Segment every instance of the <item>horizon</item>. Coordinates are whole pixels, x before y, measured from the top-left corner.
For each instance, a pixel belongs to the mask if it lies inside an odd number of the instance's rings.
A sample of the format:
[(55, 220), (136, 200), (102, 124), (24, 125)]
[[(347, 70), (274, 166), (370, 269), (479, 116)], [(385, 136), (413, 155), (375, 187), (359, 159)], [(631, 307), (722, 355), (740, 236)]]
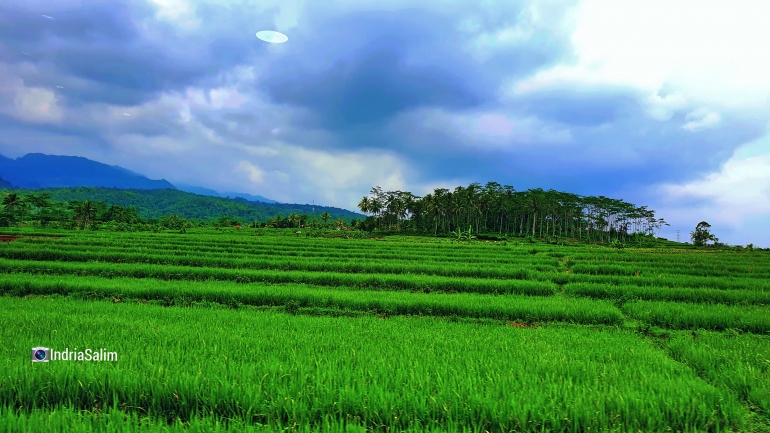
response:
[[(375, 186), (423, 195), (433, 190), (491, 181), (512, 185), (517, 191), (540, 188), (619, 199), (649, 207), (671, 224), (659, 236), (673, 240), (677, 229), (685, 236), (702, 220), (711, 224), (711, 231), (727, 244), (770, 246), (770, 106), (770, 60), (761, 55), (764, 40), (770, 39), (770, 4), (761, 2), (665, 3), (571, 1), (554, 5), (542, 2), (422, 2), (419, 9), (402, 0), (387, 3), (340, 1), (330, 5), (269, 1), (253, 3), (152, 0), (120, 2), (91, 2), (87, 8), (71, 1), (31, 1), (22, 6), (0, 0), (0, 13), (9, 20), (0, 30), (0, 154), (13, 159), (31, 153), (79, 156), (176, 184), (258, 195), (283, 203), (319, 203), (358, 212), (356, 203)], [(281, 32), (289, 38), (280, 45), (263, 41), (254, 34), (264, 30)]]

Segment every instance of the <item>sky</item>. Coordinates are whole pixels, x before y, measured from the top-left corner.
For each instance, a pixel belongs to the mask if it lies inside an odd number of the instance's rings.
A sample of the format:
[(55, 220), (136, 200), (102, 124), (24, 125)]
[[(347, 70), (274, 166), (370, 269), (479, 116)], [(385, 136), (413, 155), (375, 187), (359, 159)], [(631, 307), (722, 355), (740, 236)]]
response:
[[(33, 152), (81, 156), (175, 183), (261, 195), (282, 202), (325, 204), (353, 210), (373, 186), (423, 195), (437, 188), (495, 181), (522, 190), (539, 187), (587, 195), (602, 195), (649, 207), (669, 223), (660, 236), (685, 240), (698, 222), (706, 220), (722, 243), (770, 247), (770, 62), (766, 41), (770, 40), (770, 1), (608, 1), (294, 0), (135, 0), (0, 0), (0, 154), (14, 158)], [(278, 30), (289, 38), (282, 44), (268, 43), (255, 36), (261, 30)]]

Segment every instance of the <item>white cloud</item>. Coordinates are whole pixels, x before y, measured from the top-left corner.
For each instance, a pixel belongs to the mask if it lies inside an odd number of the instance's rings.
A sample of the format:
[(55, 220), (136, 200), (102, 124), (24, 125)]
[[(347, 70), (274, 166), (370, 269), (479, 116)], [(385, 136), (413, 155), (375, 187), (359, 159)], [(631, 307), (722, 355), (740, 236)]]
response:
[(481, 116), (478, 121), (476, 132), (499, 136), (510, 136), (516, 126), (516, 125), (504, 115), (494, 114), (487, 114)]
[[(574, 55), (552, 68), (538, 72), (525, 80), (507, 85), (506, 92), (521, 93), (562, 86), (621, 86), (634, 88), (653, 106), (652, 115), (666, 119), (667, 112), (656, 112), (655, 106), (681, 106), (683, 101), (729, 109), (760, 109), (765, 107), (770, 93), (770, 57), (763, 55), (766, 50), (766, 41), (770, 39), (770, 3), (763, 0), (734, 2), (728, 0), (704, 2), (693, 0), (670, 1), (656, 0), (641, 2), (630, 0), (601, 1), (587, 0), (582, 5), (575, 17), (577, 25), (572, 36)], [(676, 89), (677, 102), (656, 101), (655, 97), (663, 86)]]
[(264, 181), (265, 173), (262, 169), (255, 165), (247, 161), (243, 160), (235, 166), (235, 171), (243, 174), (254, 184), (262, 184)]
[(64, 110), (59, 104), (59, 99), (54, 91), (43, 87), (27, 87), (22, 77), (29, 75), (35, 76), (40, 73), (34, 65), (25, 63), (19, 66), (0, 63), (0, 113), (8, 115), (22, 121), (34, 123), (49, 123), (56, 124), (61, 123), (65, 115)]
[[(249, 98), (243, 95), (233, 88), (221, 87), (212, 89), (207, 92), (199, 88), (188, 88), (184, 97), (179, 102), (190, 108), (214, 110), (229, 109), (238, 109), (245, 103), (249, 101)], [(178, 100), (180, 98), (174, 97)]]
[(693, 111), (686, 116), (687, 123), (682, 126), (682, 128), (693, 132), (700, 130), (711, 128), (717, 125), (721, 120), (720, 116), (716, 113), (703, 108)]
[(484, 112), (456, 113), (437, 108), (422, 108), (413, 111), (401, 114), (395, 118), (391, 125), (394, 130), (405, 131), (418, 136), (425, 133), (435, 133), (448, 135), (460, 139), (461, 144), (470, 148), (478, 148), (501, 149), (519, 147), (523, 145), (548, 143), (555, 144), (572, 142), (572, 136), (570, 131), (562, 127), (548, 124), (535, 117), (529, 117), (521, 118), (494, 111)]
[(171, 21), (176, 23), (183, 28), (191, 29), (196, 28), (199, 24), (195, 17), (195, 9), (191, 1), (185, 0), (149, 0), (157, 7), (156, 18), (159, 19)]
[[(469, 35), (468, 40), (461, 47), (462, 51), (469, 54), (478, 62), (483, 63), (494, 57), (497, 52), (510, 49), (531, 40), (531, 38), (540, 32), (561, 32), (572, 25), (569, 21), (570, 9), (569, 4), (563, 1), (553, 2), (539, 0), (535, 1), (514, 2), (508, 1), (489, 1), (474, 5), (473, 11), (464, 11), (458, 14), (463, 17), (457, 24), (457, 30)], [(511, 17), (506, 19), (501, 20), (501, 17)]]
[(177, 139), (167, 136), (162, 136), (150, 137), (139, 134), (126, 134), (124, 135), (110, 137), (110, 140), (116, 148), (126, 153), (150, 156), (159, 156), (165, 154), (169, 154), (178, 156), (179, 153), (189, 149), (191, 145), (183, 140)]
[(663, 97), (656, 93), (657, 94), (649, 95), (646, 101), (647, 113), (651, 118), (661, 121), (667, 121), (672, 117), (674, 113), (687, 107), (688, 103), (687, 99), (681, 94), (674, 94), (663, 96)]
[[(666, 184), (657, 187), (667, 205), (666, 215), (677, 215), (681, 218), (694, 215), (693, 220), (704, 217), (695, 215), (706, 215), (721, 223), (738, 226), (744, 218), (770, 213), (770, 155), (745, 158), (734, 158), (728, 161), (718, 173), (712, 173), (704, 178), (679, 185), (673, 184)], [(702, 200), (702, 205), (681, 207), (677, 206), (677, 202), (691, 199)]]
[(12, 115), (17, 118), (28, 122), (45, 123), (59, 123), (64, 117), (64, 113), (62, 108), (58, 106), (58, 99), (55, 93), (47, 89), (38, 87), (22, 87), (16, 89), (14, 100), (15, 110)]
[(304, 148), (292, 145), (285, 145), (280, 149), (284, 165), (289, 171), (292, 179), (298, 180), (295, 184), (305, 196), (314, 196), (318, 202), (323, 202), (349, 209), (355, 209), (362, 195), (361, 191), (367, 191), (376, 184), (386, 190), (402, 190), (406, 188), (405, 174), (409, 171), (407, 165), (396, 156), (387, 152), (362, 150), (357, 152), (331, 152)]
[(242, 104), (249, 100), (247, 98), (236, 91), (232, 89), (220, 88), (209, 90), (210, 106), (215, 109), (235, 109), (240, 108)]

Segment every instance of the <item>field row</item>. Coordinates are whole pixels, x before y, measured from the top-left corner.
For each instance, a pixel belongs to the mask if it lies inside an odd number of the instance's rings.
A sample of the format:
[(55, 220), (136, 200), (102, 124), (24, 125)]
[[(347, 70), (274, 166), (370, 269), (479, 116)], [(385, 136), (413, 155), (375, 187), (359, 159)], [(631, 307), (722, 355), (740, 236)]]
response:
[(140, 263), (163, 265), (239, 269), (254, 269), (323, 272), (337, 272), (363, 274), (367, 273), (433, 275), (452, 277), (465, 277), (511, 279), (534, 279), (536, 272), (558, 271), (558, 263), (551, 266), (521, 264), (517, 267), (503, 266), (485, 266), (462, 264), (428, 264), (400, 261), (381, 261), (317, 258), (265, 259), (254, 259), (247, 256), (237, 257), (213, 254), (173, 254), (127, 253), (92, 250), (93, 251), (63, 251), (30, 249), (18, 250), (0, 248), (0, 259), (71, 262)]
[(161, 253), (173, 252), (183, 254), (196, 253), (200, 254), (225, 255), (236, 257), (246, 256), (250, 257), (313, 258), (356, 259), (381, 260), (395, 260), (414, 262), (467, 263), (476, 263), (493, 265), (526, 263), (531, 264), (555, 264), (558, 259), (545, 255), (534, 254), (518, 255), (509, 255), (501, 252), (494, 255), (456, 254), (437, 254), (414, 256), (406, 255), (402, 252), (380, 252), (376, 249), (371, 249), (354, 252), (340, 252), (333, 248), (326, 250), (307, 250), (291, 248), (239, 247), (207, 246), (180, 246), (164, 244), (145, 245), (123, 244), (114, 243), (103, 245), (94, 245), (89, 242), (75, 243), (56, 241), (38, 242), (32, 243), (21, 240), (3, 247), (10, 250), (35, 250), (39, 249), (65, 251), (73, 250), (82, 251), (94, 250), (111, 252), (142, 253), (150, 252)]
[[(721, 379), (736, 379), (728, 385), (710, 384), (633, 333), (610, 329), (598, 331), (578, 327), (522, 329), (512, 327), (471, 325), (418, 318), (336, 318), (296, 316), (266, 312), (162, 307), (134, 304), (0, 297), (0, 339), (7, 343), (0, 347), (0, 407), (29, 410), (77, 410), (113, 407), (156, 419), (185, 421), (208, 417), (286, 427), (296, 424), (316, 427), (341, 421), (374, 429), (405, 430), (450, 429), (460, 425), (472, 425), (488, 431), (565, 431), (577, 428), (586, 431), (720, 431), (745, 428), (749, 413), (736, 394), (753, 401), (767, 395), (767, 382), (758, 381), (751, 392), (738, 379), (761, 379), (767, 373), (739, 363)], [(102, 348), (119, 353), (119, 362), (29, 364), (29, 347), (46, 346), (56, 350)], [(685, 361), (697, 364), (697, 340), (674, 338)], [(762, 353), (767, 354), (767, 340), (763, 340)]]
[[(218, 257), (220, 261), (266, 259), (299, 261), (304, 260), (323, 261), (332, 261), (336, 263), (346, 263), (375, 260), (381, 263), (397, 262), (408, 266), (417, 262), (438, 264), (445, 266), (470, 263), (498, 268), (511, 265), (520, 266), (525, 265), (537, 271), (547, 272), (560, 266), (555, 254), (542, 255), (510, 256), (500, 251), (494, 255), (485, 257), (441, 256), (407, 256), (402, 253), (376, 254), (371, 251), (359, 253), (345, 252), (338, 252), (334, 250), (305, 252), (293, 249), (263, 248), (250, 247), (246, 248), (177, 246), (162, 244), (139, 246), (113, 243), (108, 245), (93, 245), (86, 243), (65, 243), (58, 241), (47, 241), (44, 250), (52, 255), (57, 252), (68, 253), (74, 250), (81, 253), (103, 254), (112, 256), (116, 254), (150, 256), (174, 254), (189, 257)], [(682, 264), (678, 263), (626, 262), (616, 264), (577, 258), (575, 254), (563, 257), (565, 266), (572, 266), (572, 272), (599, 275), (624, 275), (633, 276), (637, 274), (661, 273), (687, 275), (710, 276), (730, 276), (741, 275), (747, 278), (766, 279), (770, 276), (770, 267), (751, 264), (729, 265), (716, 266), (713, 262), (705, 271), (703, 265), (696, 263)], [(0, 248), (0, 252), (9, 258), (24, 258), (24, 253), (32, 254), (30, 258), (41, 260), (41, 243), (23, 243), (19, 242)]]
[[(520, 265), (516, 267), (449, 264), (439, 265), (408, 262), (382, 261), (374, 262), (358, 260), (312, 260), (307, 258), (279, 259), (238, 259), (213, 255), (158, 255), (148, 254), (100, 253), (93, 251), (65, 251), (0, 248), (0, 255), (12, 263), (16, 259), (22, 261), (92, 263), (96, 261), (110, 263), (154, 264), (176, 267), (190, 267), (241, 270), (332, 272), (363, 276), (368, 274), (419, 275), (490, 279), (523, 279), (562, 284), (581, 282), (586, 283), (626, 285), (645, 287), (699, 288), (729, 290), (746, 290), (770, 292), (770, 281), (751, 278), (716, 278), (648, 272), (630, 275), (600, 275), (585, 273), (580, 264), (569, 267), (569, 263), (563, 263), (563, 268), (542, 265), (530, 266)], [(279, 281), (296, 281), (288, 277)], [(721, 298), (717, 296), (709, 298), (713, 301)], [(169, 268), (169, 273), (180, 272)]]
[(6, 276), (0, 283), (0, 294), (16, 296), (37, 295), (71, 295), (116, 300), (132, 299), (161, 301), (165, 305), (189, 306), (198, 303), (215, 303), (227, 305), (277, 306), (294, 305), (299, 308), (327, 308), (354, 311), (374, 312), (389, 315), (429, 315), (495, 319), (527, 322), (557, 321), (587, 324), (621, 324), (623, 319), (620, 310), (610, 303), (586, 298), (572, 300), (562, 296), (536, 297), (513, 295), (499, 296), (462, 293), (448, 294), (361, 290), (348, 287), (334, 288), (293, 284), (244, 284), (220, 282), (183, 282), (152, 279), (108, 278), (72, 276), (58, 276), (54, 277), (19, 274)]
[[(235, 307), (243, 305), (369, 312), (390, 315), (429, 315), (506, 320), (526, 323), (541, 322), (564, 322), (584, 324), (623, 324), (623, 314), (630, 318), (667, 329), (706, 329), (715, 330), (734, 329), (760, 334), (770, 332), (770, 318), (765, 305), (746, 305), (745, 299), (740, 305), (707, 304), (636, 300), (628, 296), (615, 303), (580, 296), (580, 287), (566, 286), (564, 294), (542, 297), (514, 295), (487, 295), (472, 293), (413, 293), (398, 291), (358, 289), (350, 286), (333, 287), (298, 284), (273, 284), (255, 283), (245, 284), (217, 281), (166, 281), (153, 278), (108, 278), (88, 276), (15, 274), (5, 276), (0, 283), (0, 294), (15, 296), (40, 295), (60, 295), (100, 299), (153, 301), (168, 305), (186, 306), (213, 303)], [(751, 292), (741, 295), (751, 296)]]
[(754, 264), (767, 268), (766, 255), (761, 252), (735, 254), (717, 251), (703, 251), (704, 254), (694, 254), (688, 250), (614, 250), (601, 246), (571, 245), (565, 246), (519, 243), (498, 243), (450, 244), (447, 239), (430, 242), (386, 242), (370, 240), (313, 238), (297, 237), (254, 236), (246, 232), (238, 234), (218, 234), (214, 235), (198, 233), (184, 236), (170, 234), (134, 233), (64, 232), (61, 237), (24, 238), (23, 242), (51, 242), (86, 243), (99, 246), (106, 246), (118, 244), (130, 244), (139, 246), (164, 244), (171, 246), (201, 248), (256, 248), (267, 246), (278, 249), (296, 249), (310, 251), (322, 251), (335, 250), (347, 252), (408, 252), (410, 256), (458, 254), (467, 255), (493, 255), (500, 251), (506, 251), (506, 255), (527, 255), (532, 248), (559, 257), (570, 255), (581, 260), (670, 264), (716, 264), (736, 262)]
[(551, 296), (557, 291), (556, 284), (542, 281), (444, 277), (439, 276), (378, 274), (357, 274), (326, 272), (286, 271), (210, 268), (140, 264), (108, 263), (88, 263), (68, 262), (1, 260), (0, 265), (0, 273), (29, 273), (51, 275), (84, 275), (110, 277), (153, 278), (168, 280), (204, 281), (211, 280), (245, 283), (298, 283), (337, 287), (342, 286), (389, 290), (460, 292), (500, 294), (520, 294), (538, 296)]
[[(277, 269), (356, 272), (411, 273), (453, 276), (473, 276), (501, 278), (543, 279), (534, 276), (534, 272), (551, 272), (564, 267), (574, 274), (631, 276), (662, 275), (666, 274), (705, 278), (710, 275), (734, 276), (728, 270), (705, 270), (679, 269), (675, 267), (662, 267), (658, 268), (628, 264), (624, 265), (593, 265), (577, 263), (570, 257), (565, 257), (560, 264), (556, 258), (534, 260), (523, 258), (512, 261), (519, 269), (509, 269), (510, 265), (479, 263), (477, 267), (470, 267), (471, 262), (463, 262), (456, 258), (451, 262), (434, 261), (430, 263), (418, 263), (414, 261), (379, 259), (373, 265), (372, 260), (338, 257), (308, 257), (280, 256), (259, 258), (264, 252), (248, 255), (202, 253), (191, 250), (170, 252), (165, 250), (160, 254), (152, 254), (153, 250), (132, 253), (113, 247), (101, 249), (93, 246), (64, 248), (54, 244), (41, 249), (39, 244), (24, 244), (0, 247), (0, 257), (19, 259), (41, 260), (84, 261), (98, 259), (102, 261), (169, 264), (195, 266), (240, 267), (259, 269)], [(765, 278), (748, 265), (747, 271), (738, 277), (757, 280), (752, 284), (770, 288), (770, 278)]]

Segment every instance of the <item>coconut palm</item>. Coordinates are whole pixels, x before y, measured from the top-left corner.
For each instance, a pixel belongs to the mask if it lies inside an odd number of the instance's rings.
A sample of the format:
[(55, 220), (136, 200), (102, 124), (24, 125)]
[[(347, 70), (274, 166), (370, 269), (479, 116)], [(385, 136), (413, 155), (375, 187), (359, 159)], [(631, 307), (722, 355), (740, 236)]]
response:
[(325, 211), (320, 216), (324, 223), (325, 226), (328, 219), (329, 220), (331, 218), (331, 214)]
[(21, 210), (22, 214), (21, 219), (23, 224), (23, 211), (26, 205), (26, 203), (22, 197), (15, 193), (8, 193), (3, 199), (2, 204), (5, 210), (13, 214), (20, 210)]
[(73, 204), (74, 216), (74, 220), (79, 223), (82, 224), (84, 229), (88, 229), (90, 224), (95, 220), (97, 211), (97, 207), (91, 200), (87, 200), (83, 202), (77, 202)]
[(358, 206), (362, 213), (367, 214), (371, 211), (371, 206), (369, 198), (366, 196), (364, 196), (359, 203)]

